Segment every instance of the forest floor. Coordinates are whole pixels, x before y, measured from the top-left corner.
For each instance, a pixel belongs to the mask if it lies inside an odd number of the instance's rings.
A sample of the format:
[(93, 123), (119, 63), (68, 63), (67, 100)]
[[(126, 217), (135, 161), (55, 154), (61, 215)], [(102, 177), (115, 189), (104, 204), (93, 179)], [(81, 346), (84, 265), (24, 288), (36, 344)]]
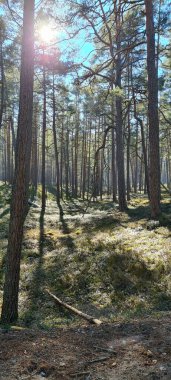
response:
[[(171, 233), (171, 206), (169, 197), (163, 193), (162, 214), (158, 223), (149, 222), (149, 208), (147, 199), (144, 195), (132, 196), (127, 213), (120, 213), (117, 206), (109, 200), (88, 204), (80, 200), (65, 200), (57, 207), (53, 189), (49, 189), (45, 215), (41, 213), (39, 193), (35, 202), (37, 207), (31, 206), (29, 210), (25, 224), (22, 254), (19, 308), (20, 318), (16, 326), (0, 326), (0, 380), (27, 379), (55, 379), (106, 380), (171, 379)], [(2, 294), (4, 274), (4, 257), (7, 244), (9, 212), (10, 188), (1, 183), (0, 188), (0, 304), (2, 300)], [(46, 288), (67, 303), (103, 321), (99, 327), (91, 325), (55, 304), (45, 291)]]

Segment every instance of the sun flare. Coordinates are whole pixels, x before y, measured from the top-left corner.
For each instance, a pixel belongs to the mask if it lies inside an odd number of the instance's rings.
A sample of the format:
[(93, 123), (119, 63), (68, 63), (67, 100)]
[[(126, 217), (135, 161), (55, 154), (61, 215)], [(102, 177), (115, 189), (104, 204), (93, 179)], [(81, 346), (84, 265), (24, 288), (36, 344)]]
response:
[(39, 37), (42, 42), (46, 42), (47, 43), (52, 42), (55, 38), (56, 31), (50, 26), (48, 25), (44, 25), (40, 27), (39, 32)]

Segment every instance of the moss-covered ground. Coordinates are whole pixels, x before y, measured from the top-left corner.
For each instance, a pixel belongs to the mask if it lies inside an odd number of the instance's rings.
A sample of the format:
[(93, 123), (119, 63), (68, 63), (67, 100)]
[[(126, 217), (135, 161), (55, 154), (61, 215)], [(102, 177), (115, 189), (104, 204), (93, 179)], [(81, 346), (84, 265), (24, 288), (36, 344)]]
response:
[[(133, 195), (126, 213), (119, 213), (118, 206), (109, 200), (87, 203), (80, 200), (71, 199), (62, 201), (58, 208), (53, 189), (48, 189), (47, 198), (46, 213), (41, 215), (40, 188), (35, 202), (38, 207), (30, 207), (25, 223), (22, 253), (20, 291), (20, 318), (19, 323), (28, 326), (38, 326), (42, 328), (49, 328), (53, 326), (75, 325), (78, 321), (76, 317), (62, 309), (55, 306), (44, 290), (49, 289), (60, 298), (74, 306), (107, 322), (112, 322), (120, 320), (127, 320), (132, 317), (152, 315), (157, 316), (171, 310), (171, 207), (169, 195), (162, 193), (162, 213), (158, 224), (149, 222), (150, 212), (146, 195)], [(0, 188), (0, 297), (2, 302), (2, 296), (5, 260), (5, 254), (7, 246), (10, 193), (10, 187), (1, 183)]]

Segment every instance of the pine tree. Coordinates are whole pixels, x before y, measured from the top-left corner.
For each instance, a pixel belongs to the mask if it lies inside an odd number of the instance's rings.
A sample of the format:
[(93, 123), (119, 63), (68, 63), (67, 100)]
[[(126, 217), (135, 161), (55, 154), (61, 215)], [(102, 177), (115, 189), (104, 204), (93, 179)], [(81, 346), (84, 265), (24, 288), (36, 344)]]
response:
[(18, 301), (20, 269), (20, 265), (21, 249), (23, 233), (23, 227), (27, 209), (29, 178), (30, 167), (31, 147), (32, 116), (33, 96), (34, 48), (34, 0), (24, 0), (23, 32), (21, 64), (20, 87), (20, 95), (19, 112), (17, 138), (15, 170), (15, 174), (12, 192), (8, 245), (6, 263), (6, 268), (2, 312), (2, 322), (10, 323), (14, 321), (18, 318)]

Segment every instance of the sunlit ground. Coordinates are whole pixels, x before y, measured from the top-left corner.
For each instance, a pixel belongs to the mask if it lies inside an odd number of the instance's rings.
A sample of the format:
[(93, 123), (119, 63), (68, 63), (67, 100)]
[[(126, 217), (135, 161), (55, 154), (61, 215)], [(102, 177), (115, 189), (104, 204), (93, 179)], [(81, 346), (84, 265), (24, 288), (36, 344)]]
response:
[[(149, 210), (147, 198), (143, 196), (133, 197), (130, 203), (128, 213), (120, 213), (110, 200), (90, 204), (84, 215), (86, 204), (80, 200), (66, 200), (61, 203), (62, 213), (60, 214), (53, 194), (49, 192), (45, 216), (40, 218), (40, 197), (36, 201), (37, 208), (31, 207), (25, 224), (25, 229), (22, 254), (20, 291), (20, 316), (25, 325), (49, 326), (69, 324), (77, 322), (76, 318), (67, 312), (58, 309), (43, 291), (48, 287), (52, 292), (67, 302), (105, 321), (111, 321), (129, 318), (133, 316), (161, 313), (171, 310), (171, 266), (170, 245), (171, 241), (170, 228), (171, 207), (167, 195), (163, 196), (162, 208), (163, 212), (160, 221), (160, 225), (153, 229), (148, 225)], [(7, 244), (7, 235), (9, 211), (9, 195), (7, 186), (1, 184), (0, 191), (1, 212), (0, 225), (1, 240), (0, 245), (0, 258), (1, 268), (0, 275), (1, 297), (2, 298), (4, 255)], [(40, 188), (37, 195), (41, 196)]]

